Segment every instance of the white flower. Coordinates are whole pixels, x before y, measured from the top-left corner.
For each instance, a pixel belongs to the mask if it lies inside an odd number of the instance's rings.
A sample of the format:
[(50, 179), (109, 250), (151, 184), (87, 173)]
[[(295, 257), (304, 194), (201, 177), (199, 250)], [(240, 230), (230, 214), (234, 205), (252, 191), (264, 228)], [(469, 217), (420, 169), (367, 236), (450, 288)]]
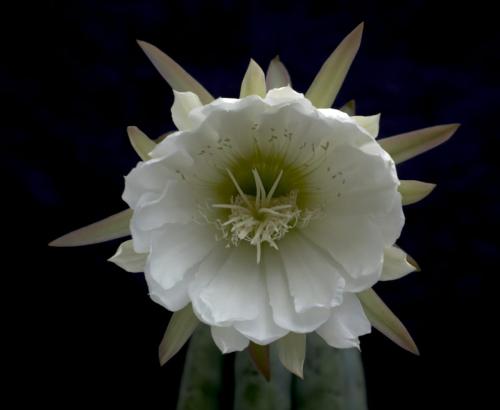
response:
[(317, 109), (302, 95), (287, 87), (270, 90), (264, 98), (255, 95), (237, 99), (220, 98), (204, 106), (191, 92), (176, 93), (172, 112), (174, 123), (181, 129), (164, 140), (150, 153), (151, 159), (140, 163), (125, 179), (126, 184), (123, 198), (134, 211), (131, 223), (134, 259), (115, 258), (126, 270), (137, 270), (137, 254), (144, 254), (144, 269), (152, 298), (170, 310), (179, 310), (191, 303), (194, 313), (200, 321), (213, 327), (214, 340), (225, 351), (241, 350), (251, 341), (267, 345), (291, 332), (302, 333), (316, 331), (331, 345), (337, 347), (357, 346), (359, 336), (370, 331), (370, 325), (355, 293), (369, 288), (381, 278), (385, 249), (393, 245), (401, 231), (404, 221), (394, 162), (369, 133), (345, 113), (332, 109)]
[(305, 354), (305, 334), (316, 331), (329, 345), (340, 348), (359, 346), (359, 336), (370, 332), (371, 324), (402, 347), (414, 353), (419, 353), (406, 329), (371, 289), (377, 281), (398, 279), (419, 267), (395, 243), (405, 222), (401, 206), (417, 202), (429, 194), (436, 185), (417, 181), (399, 181), (395, 165), (436, 146), (450, 138), (459, 126), (452, 124), (427, 128), (376, 141), (380, 116), (353, 116), (354, 104), (347, 104), (341, 111), (330, 108), (359, 47), (362, 29), (360, 24), (339, 46), (326, 61), (305, 95), (292, 90), (287, 70), (277, 58), (271, 62), (266, 76), (252, 59), (243, 80), (239, 99), (215, 98), (169, 57), (150, 44), (139, 42), (146, 54), (176, 92), (171, 116), (178, 129), (157, 144), (135, 127), (128, 128), (130, 141), (142, 160), (125, 179), (124, 199), (131, 208), (50, 242), (52, 246), (79, 246), (132, 235), (132, 239), (122, 243), (111, 261), (131, 272), (145, 272), (151, 298), (174, 313), (160, 347), (160, 360), (163, 364), (179, 350), (200, 322), (210, 325), (213, 339), (223, 353), (245, 349), (252, 340), (251, 349), (276, 341), (280, 359), (287, 368), (300, 376)]

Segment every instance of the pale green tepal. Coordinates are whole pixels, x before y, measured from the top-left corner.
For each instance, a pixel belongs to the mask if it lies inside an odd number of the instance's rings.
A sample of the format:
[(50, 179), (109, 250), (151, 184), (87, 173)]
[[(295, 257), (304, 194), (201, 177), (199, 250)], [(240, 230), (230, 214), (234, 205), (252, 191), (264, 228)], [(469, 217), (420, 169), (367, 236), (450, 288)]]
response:
[(343, 40), (322, 66), (305, 95), (292, 90), (289, 73), (278, 57), (272, 60), (266, 73), (252, 59), (242, 81), (239, 98), (215, 98), (177, 63), (154, 46), (139, 40), (139, 45), (174, 91), (173, 120), (178, 130), (153, 141), (135, 126), (128, 127), (130, 142), (142, 161), (127, 177), (123, 198), (131, 208), (54, 240), (50, 246), (82, 246), (132, 235), (132, 239), (122, 243), (111, 261), (129, 272), (145, 272), (151, 298), (174, 313), (159, 348), (160, 363), (165, 364), (195, 332), (187, 357), (178, 409), (217, 408), (222, 381), (222, 359), (215, 351), (214, 343), (222, 353), (238, 351), (235, 366), (235, 409), (289, 409), (293, 401), (299, 409), (366, 409), (363, 374), (359, 350), (359, 337), (376, 328), (401, 347), (417, 355), (418, 349), (404, 326), (371, 288), (378, 281), (398, 279), (420, 268), (396, 243), (404, 223), (402, 207), (422, 200), (435, 188), (435, 184), (398, 178), (395, 166), (444, 142), (457, 130), (458, 124), (440, 125), (378, 140), (380, 115), (356, 116), (354, 99), (338, 110), (331, 108), (360, 46), (363, 23)]

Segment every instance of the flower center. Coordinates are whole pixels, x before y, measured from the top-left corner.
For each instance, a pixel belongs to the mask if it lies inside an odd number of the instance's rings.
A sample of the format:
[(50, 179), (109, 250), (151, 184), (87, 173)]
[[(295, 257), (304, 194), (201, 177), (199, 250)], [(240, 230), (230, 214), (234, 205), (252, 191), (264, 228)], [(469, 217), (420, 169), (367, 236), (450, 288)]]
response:
[(298, 190), (292, 190), (286, 196), (273, 197), (283, 175), (281, 170), (267, 193), (257, 168), (252, 170), (255, 183), (255, 196), (245, 194), (230, 170), (226, 170), (238, 193), (230, 198), (230, 203), (224, 204), (213, 204), (212, 207), (230, 210), (226, 220), (217, 219), (216, 224), (217, 228), (222, 232), (222, 237), (228, 241), (228, 246), (237, 246), (242, 241), (246, 241), (257, 248), (257, 263), (260, 263), (262, 243), (267, 242), (273, 249), (278, 249), (277, 241), (284, 237), (287, 232), (297, 226), (305, 226), (311, 219), (317, 215), (319, 211), (301, 210), (297, 205)]

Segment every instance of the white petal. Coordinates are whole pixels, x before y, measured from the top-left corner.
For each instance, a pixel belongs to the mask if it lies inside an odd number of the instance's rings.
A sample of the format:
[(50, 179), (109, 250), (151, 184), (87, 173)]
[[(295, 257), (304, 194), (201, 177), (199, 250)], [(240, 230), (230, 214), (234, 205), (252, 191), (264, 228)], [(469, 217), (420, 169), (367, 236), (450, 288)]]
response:
[(163, 338), (159, 347), (159, 356), (161, 365), (165, 364), (165, 363), (179, 351), (189, 338), (199, 323), (199, 322), (193, 313), (191, 306), (186, 306), (185, 308), (173, 314), (171, 318)]
[(360, 126), (370, 134), (373, 138), (377, 138), (379, 131), (380, 114), (369, 116), (355, 116), (351, 117), (356, 121), (356, 123)]
[(254, 300), (253, 302), (258, 308), (259, 312), (257, 317), (253, 319), (245, 321), (236, 321), (233, 326), (241, 333), (255, 343), (262, 345), (266, 345), (271, 343), (287, 334), (288, 330), (282, 328), (274, 322), (272, 312), (267, 293), (264, 287)]
[(398, 187), (399, 181), (396, 174), (393, 162), (388, 158), (383, 157), (383, 152), (375, 142), (370, 145), (375, 147), (380, 155), (366, 153), (359, 148), (346, 145), (335, 147), (327, 160), (311, 174), (308, 183), (312, 186), (318, 186), (320, 190), (318, 195), (320, 202), (324, 202), (325, 212), (335, 217), (346, 215), (373, 214), (386, 214), (393, 204), (395, 196), (399, 198)]
[(177, 283), (170, 289), (165, 289), (149, 274), (145, 274), (145, 278), (148, 286), (150, 298), (155, 302), (171, 311), (178, 311), (188, 305), (190, 301), (188, 293), (188, 287), (194, 275), (194, 268), (187, 271), (182, 280)]
[(283, 104), (284, 103), (289, 103), (294, 101), (298, 101), (309, 106), (312, 106), (308, 100), (304, 98), (304, 95), (294, 90), (289, 86), (283, 86), (285, 87), (275, 88), (268, 91), (264, 100), (266, 102), (271, 105)]
[(172, 176), (171, 172), (160, 164), (158, 161), (151, 160), (146, 162), (139, 162), (135, 168), (125, 177), (125, 189), (123, 193), (122, 198), (130, 207), (134, 209), (144, 193), (155, 193), (159, 196), (163, 191), (167, 182)]
[(134, 251), (138, 253), (149, 253), (151, 248), (151, 241), (152, 231), (143, 231), (137, 227), (134, 221), (133, 216), (130, 222), (130, 229), (132, 237)]
[(222, 265), (213, 260), (213, 256), (202, 263), (196, 275), (197, 279), (189, 291), (195, 307), (203, 321), (211, 325), (228, 325), (236, 321), (252, 320), (259, 315), (259, 306), (255, 302), (265, 290), (256, 259), (255, 249), (250, 246), (240, 246), (229, 250), (229, 254), (221, 253), (219, 249), (215, 254), (221, 254)]
[(364, 290), (378, 281), (381, 273), (385, 244), (379, 228), (367, 216), (349, 217), (345, 216), (341, 218), (324, 218), (313, 221), (301, 231), (314, 243), (329, 254), (338, 263), (344, 268), (341, 272), (345, 272), (346, 288), (352, 291)]
[(160, 196), (152, 195), (151, 198), (147, 195), (143, 195), (136, 206), (133, 218), (136, 226), (145, 231), (152, 230), (160, 227), (166, 223), (186, 223), (192, 220), (197, 211), (197, 205), (195, 201), (195, 194), (189, 183), (178, 181), (170, 180), (166, 182), (166, 186), (163, 192)]
[(192, 267), (202, 261), (215, 245), (213, 236), (212, 227), (192, 223), (188, 224), (167, 224), (161, 232), (155, 232), (152, 237), (151, 250), (146, 270), (164, 289), (169, 289), (182, 279), (187, 271)]
[(302, 334), (290, 333), (288, 335), (282, 338), (277, 341), (278, 355), (281, 362), (286, 369), (303, 379), (303, 367), (306, 351), (306, 335)]
[(384, 243), (387, 246), (394, 244), (400, 236), (403, 227), (405, 222), (405, 218), (402, 207), (401, 196), (398, 194), (394, 196), (392, 204), (388, 208), (388, 212), (376, 214), (371, 216), (372, 221), (378, 226), (382, 235)]
[(330, 314), (329, 308), (313, 308), (301, 313), (297, 313), (295, 309), (293, 300), (290, 292), (285, 270), (279, 256), (278, 252), (272, 249), (265, 249), (263, 253), (263, 264), (265, 269), (267, 288), (272, 309), (274, 322), (279, 326), (292, 332), (305, 333), (315, 330), (329, 318)]
[(319, 328), (317, 332), (325, 341), (328, 345), (338, 348), (344, 348), (359, 347), (359, 336), (370, 333), (371, 326), (356, 295), (352, 294), (346, 293), (342, 304), (332, 310), (330, 319), (324, 325)]
[(173, 90), (174, 94), (174, 102), (171, 110), (172, 114), (172, 118), (174, 123), (179, 130), (188, 130), (195, 127), (198, 124), (189, 117), (190, 112), (195, 108), (203, 106), (198, 96), (193, 93), (188, 91), (184, 92)]
[(408, 262), (407, 258), (407, 254), (399, 248), (394, 246), (386, 248), (384, 252), (384, 261), (381, 279), (382, 281), (393, 280), (398, 279), (416, 270), (416, 268)]
[(116, 253), (108, 260), (114, 263), (126, 271), (135, 273), (144, 271), (147, 257), (147, 254), (143, 253), (138, 253), (134, 251), (133, 246), (133, 240), (129, 240), (120, 244), (120, 245)]
[(345, 282), (336, 266), (330, 264), (326, 258), (319, 252), (313, 248), (310, 243), (294, 232), (290, 232), (284, 239), (279, 242), (280, 254), (287, 277), (291, 294), (293, 297), (295, 309), (298, 313), (304, 312), (313, 307), (328, 308), (340, 304), (342, 300), (342, 293)]
[(211, 251), (200, 264), (195, 272), (194, 276), (188, 288), (188, 293), (193, 305), (193, 309), (199, 320), (210, 325), (213, 322), (210, 308), (207, 306), (201, 298), (201, 292), (209, 285), (216, 275), (223, 264), (226, 262), (230, 255), (232, 250), (225, 247), (225, 244), (221, 243)]
[(249, 340), (233, 328), (231, 327), (225, 327), (211, 326), (211, 334), (214, 341), (217, 346), (223, 354), (244, 350), (249, 344)]

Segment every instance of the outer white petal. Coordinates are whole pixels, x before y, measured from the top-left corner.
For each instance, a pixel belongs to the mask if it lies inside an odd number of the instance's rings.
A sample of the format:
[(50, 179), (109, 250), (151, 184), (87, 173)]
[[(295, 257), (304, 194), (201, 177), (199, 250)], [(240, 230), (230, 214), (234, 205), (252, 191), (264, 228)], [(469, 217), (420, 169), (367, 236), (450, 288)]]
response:
[(293, 299), (290, 293), (289, 286), (285, 271), (278, 252), (272, 249), (265, 249), (263, 253), (263, 264), (265, 269), (267, 289), (272, 309), (274, 322), (279, 326), (290, 331), (300, 333), (306, 333), (315, 330), (329, 318), (330, 314), (329, 308), (313, 308), (301, 313), (296, 312)]
[[(360, 147), (365, 144), (373, 142), (374, 137), (352, 117), (340, 110), (332, 108), (324, 108), (316, 110), (321, 116), (334, 122), (330, 122), (330, 127), (335, 130), (335, 138), (338, 142), (342, 141), (343, 143), (348, 142), (350, 146)], [(339, 131), (341, 131), (341, 135), (339, 135)]]
[(384, 261), (381, 279), (383, 281), (393, 280), (398, 279), (416, 270), (414, 266), (408, 262), (407, 258), (407, 254), (399, 248), (394, 246), (386, 248), (384, 252)]
[(120, 245), (116, 253), (108, 260), (114, 263), (126, 271), (135, 273), (144, 271), (147, 257), (147, 254), (143, 253), (138, 253), (134, 251), (133, 244), (133, 240), (129, 240), (120, 244)]
[(288, 335), (278, 340), (277, 345), (279, 358), (284, 367), (299, 377), (303, 379), (303, 367), (306, 351), (306, 335), (302, 334), (290, 333)]
[(217, 346), (223, 354), (244, 350), (249, 344), (249, 340), (244, 336), (233, 328), (231, 327), (225, 327), (211, 326), (211, 334), (214, 341)]
[(146, 231), (155, 229), (160, 227), (166, 223), (186, 223), (192, 220), (193, 216), (195, 216), (197, 211), (197, 204), (195, 198), (195, 193), (189, 183), (182, 181), (168, 180), (161, 195), (143, 195), (140, 200), (136, 205), (133, 218), (137, 227)]
[(220, 249), (225, 245), (221, 245), (205, 260), (201, 264), (190, 287), (190, 295), (196, 313), (200, 319), (207, 324), (219, 326), (227, 326), (236, 321), (254, 320), (259, 314), (260, 306), (255, 302), (260, 300), (260, 295), (265, 292), (264, 284), (259, 273), (259, 267), (256, 262), (255, 250), (249, 246), (244, 246), (228, 249)]
[(149, 253), (151, 248), (151, 240), (152, 232), (142, 230), (137, 227), (134, 221), (133, 216), (130, 222), (130, 230), (132, 237), (134, 251), (138, 253)]
[(379, 131), (380, 114), (369, 116), (354, 116), (352, 117), (357, 123), (359, 125), (369, 133), (373, 138), (377, 138)]
[(193, 277), (194, 269), (190, 269), (184, 276), (184, 278), (169, 289), (165, 289), (149, 274), (145, 274), (145, 278), (148, 286), (150, 299), (171, 311), (178, 311), (188, 305), (190, 301), (188, 293), (188, 287)]
[(306, 99), (302, 93), (298, 93), (289, 86), (283, 86), (285, 87), (276, 88), (269, 90), (266, 95), (264, 101), (270, 105), (274, 105), (298, 101), (312, 107), (312, 104)]
[(188, 270), (202, 261), (209, 253), (215, 245), (213, 234), (211, 227), (192, 223), (188, 224), (168, 224), (160, 231), (153, 233), (151, 244), (151, 251), (146, 268), (146, 273), (150, 274), (164, 289), (169, 289), (182, 279)]
[(188, 91), (184, 92), (173, 90), (174, 94), (174, 102), (171, 110), (172, 114), (172, 118), (174, 123), (179, 130), (188, 130), (198, 125), (196, 121), (192, 121), (194, 120), (189, 117), (190, 112), (195, 108), (203, 106), (198, 96), (193, 93)]
[[(264, 105), (260, 97), (253, 95), (242, 99), (226, 98), (219, 98), (212, 103), (192, 110), (190, 114), (191, 120), (199, 124), (203, 123), (210, 115), (214, 114), (233, 113), (232, 116), (234, 117), (234, 112), (241, 112), (243, 109), (247, 109), (251, 111), (257, 110)], [(242, 116), (246, 116), (244, 112)], [(233, 118), (237, 120), (241, 118)]]
[(379, 226), (385, 245), (388, 246), (394, 244), (400, 236), (403, 227), (405, 222), (405, 218), (402, 207), (401, 196), (398, 194), (394, 195), (392, 204), (388, 207), (388, 212), (375, 215), (371, 215), (371, 219)]
[(125, 189), (121, 198), (134, 210), (142, 195), (146, 193), (155, 193), (159, 196), (164, 189), (167, 181), (172, 177), (171, 172), (159, 164), (158, 161), (150, 161), (144, 162), (139, 162), (135, 168), (125, 177)]
[(294, 301), (295, 310), (299, 313), (304, 312), (311, 308), (327, 308), (338, 305), (342, 302), (342, 292), (344, 288), (345, 282), (336, 266), (329, 263), (329, 261), (308, 242), (295, 232), (290, 232), (279, 244), (280, 250), (280, 254), (286, 273), (289, 285), (290, 291)]
[(352, 291), (363, 290), (371, 286), (379, 280), (381, 272), (383, 259), (384, 241), (379, 228), (367, 216), (337, 218), (321, 219), (311, 222), (309, 226), (301, 231), (319, 247), (329, 253), (332, 258), (344, 268), (346, 284), (346, 288)]
[(371, 326), (366, 316), (359, 300), (356, 295), (346, 293), (342, 304), (332, 310), (330, 319), (316, 331), (325, 341), (328, 345), (338, 348), (344, 348), (359, 347), (359, 336), (366, 334), (371, 332)]
[(390, 159), (383, 156), (383, 152), (375, 142), (370, 145), (377, 149), (377, 153), (365, 153), (359, 148), (346, 145), (342, 145), (335, 148), (326, 161), (311, 174), (308, 183), (321, 188), (321, 200), (325, 201), (325, 212), (333, 217), (340, 217), (344, 215), (374, 214), (386, 214), (393, 204), (395, 197), (401, 197), (397, 191), (399, 182), (395, 173), (394, 165)]
[(254, 319), (245, 321), (238, 321), (234, 323), (234, 327), (241, 333), (257, 344), (264, 345), (271, 343), (287, 334), (288, 330), (282, 328), (274, 322), (272, 312), (267, 293), (264, 288), (254, 301), (259, 310), (258, 316)]

